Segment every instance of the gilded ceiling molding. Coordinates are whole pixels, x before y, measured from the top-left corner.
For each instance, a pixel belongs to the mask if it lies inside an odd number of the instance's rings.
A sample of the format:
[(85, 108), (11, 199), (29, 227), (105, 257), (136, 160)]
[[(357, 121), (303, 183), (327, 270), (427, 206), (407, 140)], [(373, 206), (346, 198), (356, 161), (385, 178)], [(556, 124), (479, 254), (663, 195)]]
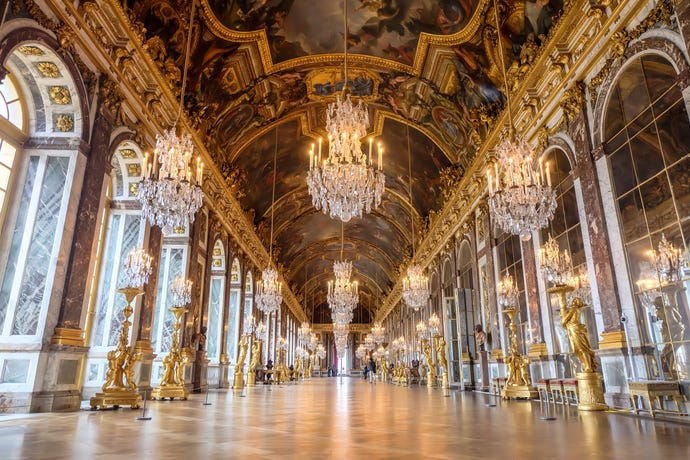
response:
[[(235, 31), (222, 24), (216, 17), (209, 4), (208, 0), (202, 0), (202, 16), (211, 31), (217, 36), (230, 42), (247, 43), (253, 43), (258, 47), (265, 75), (305, 66), (332, 64), (339, 64), (342, 60), (342, 53), (334, 53), (306, 56), (274, 64), (271, 56), (268, 39), (264, 29), (256, 31)], [(364, 68), (376, 67), (382, 69), (392, 70), (409, 74), (419, 76), (425, 63), (425, 56), (430, 45), (452, 46), (466, 42), (474, 36), (482, 24), (485, 11), (491, 0), (480, 0), (472, 16), (466, 25), (456, 33), (449, 35), (432, 35), (424, 32), (420, 33), (414, 61), (412, 66), (407, 65), (394, 61), (378, 57), (355, 54), (347, 58), (354, 66), (358, 65)]]
[[(104, 71), (117, 81), (119, 91), (125, 100), (137, 102), (128, 105), (137, 119), (149, 120), (152, 126), (147, 126), (149, 138), (153, 138), (153, 131), (169, 126), (176, 116), (177, 96), (168, 84), (160, 69), (143, 46), (141, 25), (133, 25), (117, 0), (104, 0), (98, 2), (92, 1), (86, 6), (78, 10), (71, 3), (53, 2), (53, 10), (65, 20), (76, 22), (70, 29), (76, 33), (64, 35), (71, 37), (73, 45), (77, 43), (92, 53), (97, 52), (93, 47), (101, 47), (100, 54), (105, 58)], [(209, 165), (205, 172), (204, 188), (206, 192), (205, 204), (216, 213), (241, 250), (254, 265), (262, 267), (268, 263), (268, 253), (261, 243), (252, 224), (248, 221), (237, 201), (231, 197), (230, 190), (196, 132), (191, 129), (182, 116), (183, 130), (192, 134), (196, 147), (204, 162)], [(284, 301), (299, 320), (306, 320), (306, 316), (292, 292), (285, 289)], [(123, 48), (122, 43), (128, 44)]]

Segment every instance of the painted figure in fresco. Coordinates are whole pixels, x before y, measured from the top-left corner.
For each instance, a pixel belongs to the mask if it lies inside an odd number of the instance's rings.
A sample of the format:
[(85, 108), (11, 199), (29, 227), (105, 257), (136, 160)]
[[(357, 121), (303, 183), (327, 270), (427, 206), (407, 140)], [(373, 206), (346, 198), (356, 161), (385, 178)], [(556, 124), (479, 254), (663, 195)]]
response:
[(513, 43), (514, 52), (519, 55), (521, 49), (523, 44), (528, 41), (535, 42), (539, 45), (553, 24), (555, 19), (559, 16), (563, 8), (563, 0), (526, 0), (524, 8), (524, 20), (523, 29), (510, 37)]

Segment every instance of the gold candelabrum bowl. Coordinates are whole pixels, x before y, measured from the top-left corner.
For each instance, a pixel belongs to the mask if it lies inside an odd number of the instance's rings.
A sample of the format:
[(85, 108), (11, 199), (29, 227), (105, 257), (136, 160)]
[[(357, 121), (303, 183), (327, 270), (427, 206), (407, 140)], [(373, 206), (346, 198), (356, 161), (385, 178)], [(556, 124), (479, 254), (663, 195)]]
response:
[(505, 387), (502, 391), (502, 397), (505, 399), (532, 399), (538, 396), (538, 393), (531, 383), (528, 366), (529, 362), (528, 358), (521, 354), (518, 349), (517, 330), (515, 319), (518, 313), (517, 308), (508, 308), (502, 311), (508, 316), (510, 322), (509, 327), (510, 349), (505, 361), (508, 371), (508, 375)]
[(121, 405), (128, 405), (133, 409), (137, 409), (143, 400), (137, 391), (137, 387), (134, 378), (134, 365), (140, 358), (141, 354), (129, 345), (129, 330), (132, 324), (128, 318), (135, 312), (132, 303), (136, 297), (144, 293), (143, 289), (136, 287), (125, 287), (117, 290), (124, 295), (127, 303), (122, 312), (124, 317), (117, 348), (107, 353), (108, 367), (105, 381), (100, 392), (90, 399), (91, 410), (98, 408), (105, 409), (111, 406), (117, 408)]
[(566, 284), (558, 284), (548, 289), (549, 293), (556, 294), (558, 298), (562, 325), (569, 338), (571, 348), (582, 365), (582, 372), (575, 374), (578, 382), (578, 409), (584, 411), (597, 411), (609, 409), (605, 402), (602, 378), (600, 374), (596, 372), (598, 365), (590, 343), (588, 331), (585, 325), (580, 322), (581, 310), (586, 306), (580, 297), (574, 297), (569, 307), (567, 299), (567, 293), (572, 292), (575, 288)]
[(175, 315), (175, 320), (171, 347), (169, 353), (163, 360), (163, 376), (159, 385), (153, 389), (151, 396), (152, 400), (162, 400), (168, 398), (172, 400), (176, 397), (185, 401), (188, 396), (188, 391), (185, 387), (184, 382), (184, 368), (189, 363), (189, 358), (186, 354), (182, 352), (180, 344), (180, 331), (182, 322), (182, 318), (187, 309), (181, 306), (168, 309)]

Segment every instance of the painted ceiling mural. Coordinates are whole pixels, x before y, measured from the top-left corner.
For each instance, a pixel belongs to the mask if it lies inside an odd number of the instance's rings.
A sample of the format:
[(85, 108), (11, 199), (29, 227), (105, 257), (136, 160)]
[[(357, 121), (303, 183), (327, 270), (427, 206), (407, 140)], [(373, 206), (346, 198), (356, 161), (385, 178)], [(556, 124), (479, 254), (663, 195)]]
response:
[[(412, 66), (421, 34), (451, 35), (462, 29), (471, 17), (477, 5), (477, 0), (350, 0), (348, 15), (348, 47), (351, 52), (388, 59)], [(343, 52), (343, 1), (285, 0), (242, 0), (234, 1), (210, 0), (209, 4), (218, 20), (226, 27), (234, 31), (248, 31), (265, 30), (268, 40), (273, 61), (280, 62), (309, 55)]]
[[(278, 145), (274, 215), (274, 251), (297, 295), (302, 295), (305, 283), (324, 278), (338, 252), (340, 225), (314, 209), (305, 184), (309, 146), (321, 136), (325, 138), (325, 108), (344, 87), (342, 64), (343, 0), (201, 0), (192, 29), (192, 42), (185, 103), (187, 119), (204, 141), (216, 164), (268, 248), (269, 244), (273, 156)], [(387, 188), (381, 207), (374, 213), (346, 224), (346, 245), (355, 259), (355, 270), (363, 280), (362, 291), (371, 298), (378, 289), (390, 290), (411, 250), (407, 128), (409, 124), (414, 216), (417, 228), (442, 206), (441, 177), (451, 168), (456, 179), (468, 168), (505, 102), (492, 0), (349, 0), (349, 50), (354, 55), (347, 82), (352, 95), (366, 100), (373, 123), (370, 131), (386, 145), (384, 167)], [(146, 28), (144, 44), (172, 89), (179, 92), (191, 0), (129, 0), (123, 4), (129, 18)], [(509, 86), (516, 81), (547, 39), (563, 8), (563, 0), (496, 0)], [(314, 306), (325, 300), (325, 285), (309, 289), (312, 295), (323, 296)]]

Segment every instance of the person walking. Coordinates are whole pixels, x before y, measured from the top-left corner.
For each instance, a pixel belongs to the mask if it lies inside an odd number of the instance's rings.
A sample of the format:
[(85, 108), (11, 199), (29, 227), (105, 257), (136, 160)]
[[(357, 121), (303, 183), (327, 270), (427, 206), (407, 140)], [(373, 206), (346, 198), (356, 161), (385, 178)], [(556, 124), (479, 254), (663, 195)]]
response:
[(368, 368), (370, 380), (371, 383), (375, 382), (376, 376), (376, 364), (373, 358), (374, 357), (370, 357)]

